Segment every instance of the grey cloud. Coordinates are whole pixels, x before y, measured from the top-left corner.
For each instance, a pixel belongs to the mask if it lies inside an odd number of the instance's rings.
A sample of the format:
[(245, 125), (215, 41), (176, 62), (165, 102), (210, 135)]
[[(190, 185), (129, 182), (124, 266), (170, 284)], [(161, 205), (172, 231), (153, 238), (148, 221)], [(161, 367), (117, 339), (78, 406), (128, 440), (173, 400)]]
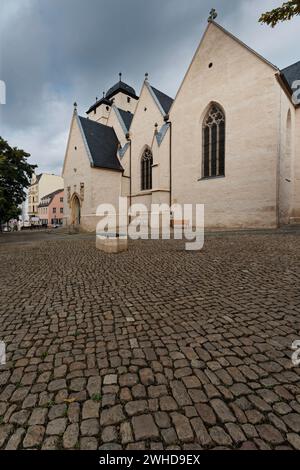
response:
[[(0, 79), (5, 79), (7, 86), (7, 105), (0, 107), (1, 133), (14, 144), (32, 152), (32, 159), (40, 164), (41, 170), (56, 169), (63, 160), (73, 101), (78, 100), (80, 112), (84, 113), (92, 102), (117, 80), (119, 71), (123, 72), (123, 78), (139, 92), (145, 71), (149, 72), (151, 83), (174, 96), (204, 30), (209, 11), (213, 5), (219, 11), (219, 22), (233, 32), (256, 44), (258, 34), (276, 36), (256, 23), (261, 10), (277, 4), (279, 0), (264, 2), (263, 8), (260, 0), (214, 0), (213, 4), (210, 0), (60, 0), (1, 0), (4, 13), (0, 19), (1, 34), (0, 57), (1, 70)], [(260, 51), (272, 53), (270, 59), (283, 66), (285, 57), (294, 55), (282, 46), (281, 40), (276, 54), (276, 44)], [(248, 9), (254, 12), (251, 22), (247, 23)]]

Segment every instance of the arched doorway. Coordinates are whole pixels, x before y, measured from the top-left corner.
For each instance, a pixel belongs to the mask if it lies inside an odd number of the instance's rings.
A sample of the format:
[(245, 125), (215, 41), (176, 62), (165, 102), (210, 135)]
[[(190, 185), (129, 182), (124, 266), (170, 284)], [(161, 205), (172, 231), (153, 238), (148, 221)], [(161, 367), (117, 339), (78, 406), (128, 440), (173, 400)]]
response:
[(77, 226), (81, 225), (80, 224), (81, 214), (81, 210), (80, 201), (77, 195), (75, 193), (72, 198), (71, 208), (72, 210), (72, 225)]

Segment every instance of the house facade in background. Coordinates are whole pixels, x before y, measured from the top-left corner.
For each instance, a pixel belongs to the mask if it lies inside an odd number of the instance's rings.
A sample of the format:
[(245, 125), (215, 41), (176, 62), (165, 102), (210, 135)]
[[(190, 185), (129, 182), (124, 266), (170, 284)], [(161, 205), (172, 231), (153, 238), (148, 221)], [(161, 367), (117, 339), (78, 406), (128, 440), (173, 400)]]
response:
[(59, 189), (43, 197), (38, 207), (38, 216), (41, 224), (49, 227), (63, 224), (64, 212), (64, 189)]
[(282, 224), (300, 223), (300, 108), (292, 101), (292, 83), (300, 77), (300, 62), (281, 71), (211, 19), (207, 28), (174, 100), (151, 85), (146, 75), (139, 97), (134, 89), (121, 80), (87, 110), (87, 118), (78, 116), (76, 106), (73, 114), (63, 170), (65, 186), (65, 221), (67, 225), (79, 225), (85, 230), (95, 231), (98, 219), (96, 211), (99, 204), (108, 203), (117, 208), (119, 196), (127, 197), (129, 203), (144, 203), (149, 210), (152, 203), (185, 204), (205, 204), (205, 227), (219, 229), (276, 227)]
[(29, 219), (31, 219), (38, 216), (38, 207), (40, 203), (42, 198), (59, 189), (64, 187), (63, 177), (51, 174), (43, 173), (38, 175), (34, 174), (32, 178), (31, 184), (28, 189), (27, 202), (28, 200), (28, 215)]

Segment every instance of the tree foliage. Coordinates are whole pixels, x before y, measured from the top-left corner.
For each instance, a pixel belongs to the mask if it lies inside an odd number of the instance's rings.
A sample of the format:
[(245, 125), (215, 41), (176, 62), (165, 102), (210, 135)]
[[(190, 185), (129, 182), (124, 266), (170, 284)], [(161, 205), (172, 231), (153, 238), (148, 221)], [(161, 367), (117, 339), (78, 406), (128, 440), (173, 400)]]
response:
[(26, 196), (25, 190), (30, 184), (32, 175), (36, 166), (28, 163), (27, 160), (30, 155), (23, 150), (16, 148), (12, 148), (4, 139), (0, 137), (0, 224), (6, 222), (12, 218), (15, 218), (20, 212), (18, 206), (25, 200)]
[(270, 27), (275, 27), (278, 23), (290, 20), (294, 17), (300, 14), (300, 0), (291, 0), (286, 2), (280, 7), (274, 9), (261, 15), (259, 21), (266, 24), (272, 26)]

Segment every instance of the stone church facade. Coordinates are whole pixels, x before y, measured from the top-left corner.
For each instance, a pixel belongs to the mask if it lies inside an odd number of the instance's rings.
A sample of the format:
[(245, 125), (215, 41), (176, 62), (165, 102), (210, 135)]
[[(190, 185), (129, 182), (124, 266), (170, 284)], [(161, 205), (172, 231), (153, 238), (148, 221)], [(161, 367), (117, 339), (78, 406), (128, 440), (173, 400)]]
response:
[(150, 209), (151, 203), (205, 204), (205, 227), (218, 229), (269, 228), (285, 224), (300, 223), (300, 108), (293, 99), (293, 83), (300, 78), (300, 61), (281, 71), (247, 46), (214, 21), (209, 19), (207, 28), (174, 100), (151, 85), (146, 75), (139, 97), (134, 89), (121, 80), (88, 110), (86, 118), (78, 115), (75, 107), (71, 124), (63, 171), (65, 186), (65, 224), (80, 225), (84, 230), (95, 231), (98, 219), (96, 212), (99, 204), (108, 203), (118, 207), (119, 196), (128, 197), (128, 203), (143, 203)]

